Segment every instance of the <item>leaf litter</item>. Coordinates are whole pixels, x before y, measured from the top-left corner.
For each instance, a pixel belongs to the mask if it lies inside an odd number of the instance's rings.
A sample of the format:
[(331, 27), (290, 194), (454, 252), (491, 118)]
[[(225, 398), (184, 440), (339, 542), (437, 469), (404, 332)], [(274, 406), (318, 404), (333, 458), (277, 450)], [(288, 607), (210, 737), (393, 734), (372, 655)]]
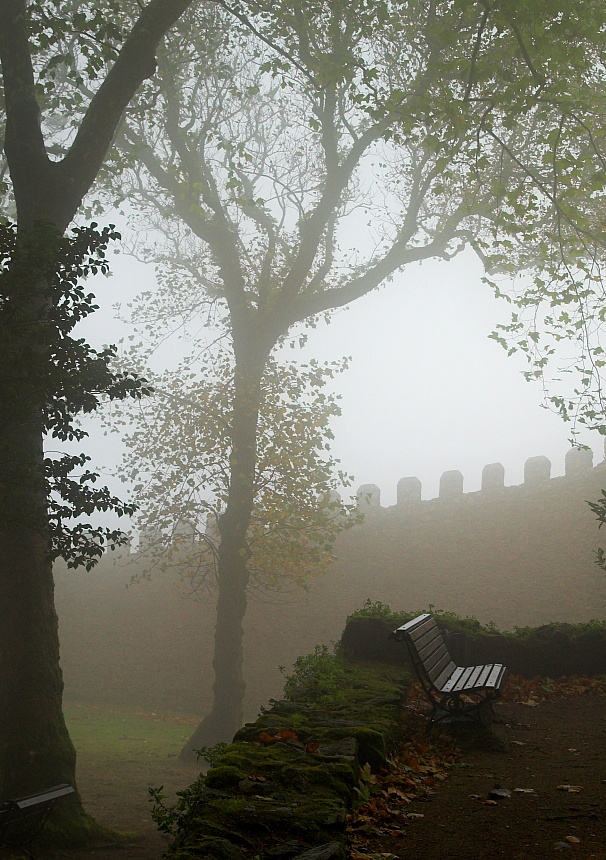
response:
[(411, 802), (427, 799), (435, 792), (437, 787), (447, 776), (449, 770), (460, 757), (460, 753), (454, 746), (451, 739), (445, 735), (432, 742), (425, 739), (418, 726), (411, 726), (415, 735), (414, 739), (404, 744), (393, 759), (389, 760), (389, 769), (371, 775), (368, 766), (362, 769), (362, 781), (368, 795), (362, 804), (348, 816), (348, 837), (351, 859), (358, 860), (398, 858), (397, 856), (368, 852), (369, 843), (384, 835), (397, 838), (405, 836), (406, 827), (413, 821), (424, 818), (424, 814), (406, 808)]
[[(462, 754), (446, 734), (429, 744), (423, 732), (422, 693), (415, 686), (411, 687), (407, 712), (408, 736), (415, 738), (406, 744), (390, 763), (390, 771), (374, 775), (368, 789), (368, 797), (348, 818), (349, 856), (354, 860), (397, 860), (399, 855), (388, 852), (377, 852), (377, 847), (381, 847), (381, 837), (390, 837), (382, 841), (393, 848), (393, 838), (402, 839), (415, 819), (424, 819), (424, 814), (413, 812), (407, 808), (414, 801), (428, 801), (452, 768), (473, 767), (467, 762), (461, 761)], [(502, 700), (532, 707), (543, 702), (560, 698), (590, 695), (606, 696), (606, 678), (568, 677), (556, 679), (537, 678), (527, 679), (517, 676), (511, 676)], [(498, 807), (506, 797), (538, 794), (534, 787), (517, 787), (510, 790), (497, 788), (500, 794), (468, 795), (487, 806)], [(580, 836), (560, 836), (559, 846), (569, 848), (581, 842)], [(583, 791), (583, 786), (564, 783), (553, 787), (575, 795)], [(516, 746), (525, 746), (527, 741), (512, 741)], [(531, 728), (525, 724), (517, 723), (518, 727)], [(576, 748), (569, 747), (567, 752), (576, 752)]]

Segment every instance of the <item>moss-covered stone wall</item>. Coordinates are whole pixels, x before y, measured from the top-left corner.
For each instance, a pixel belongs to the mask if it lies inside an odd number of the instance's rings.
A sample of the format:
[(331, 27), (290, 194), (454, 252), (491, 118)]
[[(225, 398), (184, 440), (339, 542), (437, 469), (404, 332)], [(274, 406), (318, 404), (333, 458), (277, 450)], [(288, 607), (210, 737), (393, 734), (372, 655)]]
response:
[(204, 781), (195, 785), (182, 815), (170, 856), (174, 860), (192, 857), (214, 860), (276, 859), (321, 860), (345, 857), (346, 816), (356, 802), (360, 768), (367, 763), (378, 771), (399, 739), (401, 706), (410, 676), (383, 665), (339, 661), (338, 672), (331, 676), (332, 690), (324, 686), (320, 691), (311, 683), (302, 684), (288, 700), (274, 702), (256, 721), (245, 725), (216, 758)]

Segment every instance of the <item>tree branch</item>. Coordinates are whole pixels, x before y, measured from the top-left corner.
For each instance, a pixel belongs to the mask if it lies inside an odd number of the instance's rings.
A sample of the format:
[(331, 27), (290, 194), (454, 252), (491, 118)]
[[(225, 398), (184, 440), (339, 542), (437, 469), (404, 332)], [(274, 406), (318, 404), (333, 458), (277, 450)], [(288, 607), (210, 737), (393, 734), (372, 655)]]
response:
[(4, 148), (15, 191), (15, 196), (18, 210), (23, 208), (25, 195), (38, 186), (43, 175), (50, 168), (40, 124), (40, 109), (36, 97), (34, 75), (28, 39), (26, 0), (3, 0), (0, 4), (0, 60), (2, 71), (6, 112), (6, 128)]
[(340, 308), (369, 293), (402, 267), (411, 263), (438, 257), (453, 256), (448, 250), (448, 246), (459, 234), (457, 229), (461, 222), (468, 214), (466, 207), (459, 207), (447, 220), (437, 236), (426, 245), (408, 247), (409, 237), (404, 229), (383, 257), (367, 270), (344, 285), (339, 287), (329, 288), (320, 293), (303, 295), (296, 301), (288, 324), (292, 325), (311, 316), (330, 310)]
[(67, 225), (77, 210), (81, 201), (92, 185), (110, 146), (114, 135), (125, 110), (141, 83), (155, 73), (156, 65), (155, 54), (161, 39), (195, 0), (151, 0), (144, 8), (102, 85), (92, 99), (73, 144), (63, 160), (57, 166), (64, 194), (70, 200), (64, 207), (63, 222)]

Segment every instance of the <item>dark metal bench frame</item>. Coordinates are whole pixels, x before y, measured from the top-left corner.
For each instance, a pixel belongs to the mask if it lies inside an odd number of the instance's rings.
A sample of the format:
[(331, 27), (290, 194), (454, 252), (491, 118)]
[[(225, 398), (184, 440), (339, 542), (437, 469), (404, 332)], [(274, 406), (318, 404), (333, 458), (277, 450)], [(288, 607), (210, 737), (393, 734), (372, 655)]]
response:
[(390, 638), (406, 642), (411, 661), (421, 684), (432, 706), (431, 723), (473, 720), (483, 724), (493, 716), (492, 702), (499, 697), (507, 674), (507, 668), (502, 664), (490, 664), (466, 667), (458, 667), (451, 657), (443, 636), (433, 616), (428, 613), (424, 613), (393, 631)]
[(22, 798), (6, 801), (0, 804), (0, 851), (12, 849), (20, 851), (33, 860), (33, 855), (29, 847), (45, 825), (50, 812), (57, 800), (75, 792), (74, 787), (68, 784), (59, 784), (48, 789)]

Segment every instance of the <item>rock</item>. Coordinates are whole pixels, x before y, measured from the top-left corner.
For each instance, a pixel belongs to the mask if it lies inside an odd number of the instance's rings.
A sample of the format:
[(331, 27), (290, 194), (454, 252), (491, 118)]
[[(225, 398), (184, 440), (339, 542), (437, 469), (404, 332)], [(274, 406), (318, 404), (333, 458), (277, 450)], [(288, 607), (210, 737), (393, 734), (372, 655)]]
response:
[(306, 847), (300, 842), (287, 842), (285, 843), (281, 843), (270, 848), (266, 848), (264, 852), (264, 857), (271, 858), (287, 858), (290, 860), (301, 853), (301, 849)]
[(344, 738), (342, 740), (330, 743), (320, 743), (317, 750), (317, 755), (336, 757), (350, 761), (354, 760), (357, 754), (358, 745), (355, 738)]
[(336, 842), (331, 842), (308, 850), (303, 853), (296, 856), (293, 860), (332, 860), (333, 857), (336, 860), (342, 860), (345, 856), (345, 850), (343, 844)]
[(511, 797), (512, 792), (508, 789), (500, 788), (494, 788), (488, 792), (488, 796), (493, 799), (507, 798)]
[(227, 839), (209, 837), (201, 840), (196, 844), (196, 853), (209, 860), (245, 860), (246, 855), (240, 849)]

